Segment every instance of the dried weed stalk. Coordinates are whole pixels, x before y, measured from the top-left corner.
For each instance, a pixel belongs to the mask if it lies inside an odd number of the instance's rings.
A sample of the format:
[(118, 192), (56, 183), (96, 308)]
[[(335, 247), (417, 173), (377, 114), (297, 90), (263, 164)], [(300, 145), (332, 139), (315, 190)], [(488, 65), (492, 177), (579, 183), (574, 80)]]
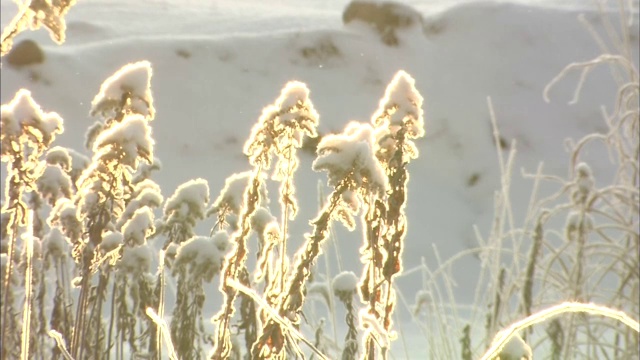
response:
[[(77, 181), (78, 191), (74, 199), (78, 212), (79, 220), (83, 222), (83, 236), (74, 243), (73, 254), (80, 271), (80, 291), (70, 352), (75, 358), (84, 358), (86, 352), (95, 352), (88, 356), (98, 356), (106, 335), (101, 319), (102, 305), (107, 299), (106, 292), (111, 267), (133, 242), (116, 244), (103, 241), (107, 234), (120, 234), (115, 227), (116, 219), (120, 218), (130, 200), (133, 190), (131, 179), (140, 161), (153, 162), (153, 141), (149, 125), (154, 113), (150, 91), (151, 66), (147, 61), (125, 65), (104, 82), (92, 103), (92, 114), (104, 118), (104, 123), (92, 144), (94, 154), (90, 164), (84, 171)], [(125, 333), (133, 333), (132, 328), (135, 323), (135, 312), (125, 307), (123, 302), (126, 296), (118, 297), (121, 306), (111, 305), (117, 308), (116, 314), (120, 318), (118, 332), (122, 340)], [(99, 272), (98, 288), (92, 289), (91, 278), (95, 272)], [(130, 336), (128, 341), (135, 350), (134, 342)], [(115, 351), (121, 358), (122, 348)], [(111, 343), (111, 337), (106, 343)]]
[[(305, 134), (313, 137), (317, 136), (316, 130), (318, 115), (309, 99), (309, 91), (304, 83), (290, 82), (284, 88), (276, 101), (264, 109), (248, 140), (245, 144), (244, 151), (254, 169), (251, 179), (244, 195), (243, 207), (239, 217), (239, 230), (234, 233), (232, 242), (237, 246), (226, 261), (221, 289), (225, 297), (225, 305), (215, 318), (218, 323), (218, 330), (213, 358), (224, 358), (230, 354), (231, 344), (229, 334), (229, 322), (235, 310), (233, 303), (238, 292), (226, 283), (230, 279), (238, 280), (241, 274), (246, 271), (245, 264), (247, 253), (246, 241), (251, 229), (251, 219), (258, 208), (260, 201), (259, 189), (263, 186), (261, 173), (270, 168), (272, 154), (278, 157), (274, 178), (281, 182), (280, 193), (280, 201), (283, 213), (280, 244), (281, 259), (279, 272), (282, 279), (286, 270), (286, 237), (288, 221), (297, 209), (295, 198), (295, 188), (292, 181), (294, 173), (298, 166), (296, 150), (302, 146), (302, 139)], [(264, 265), (270, 263), (271, 252), (264, 252), (261, 261)], [(283, 289), (267, 288), (266, 293), (279, 292)], [(268, 244), (266, 249), (273, 249)], [(268, 286), (274, 283), (270, 281)]]
[[(368, 306), (367, 312), (383, 325), (385, 333), (389, 334), (392, 328), (391, 318), (396, 302), (393, 286), (393, 278), (402, 271), (402, 248), (407, 229), (405, 210), (409, 177), (407, 166), (410, 161), (418, 157), (418, 151), (413, 140), (424, 137), (423, 99), (415, 87), (415, 80), (404, 71), (400, 71), (394, 77), (388, 86), (378, 108), (372, 117), (372, 122), (375, 127), (377, 141), (376, 156), (386, 173), (389, 187), (385, 198), (366, 199), (367, 210), (364, 217), (365, 227), (365, 242), (360, 253), (365, 264), (360, 289), (361, 298)], [(375, 343), (381, 343), (379, 338), (383, 334), (377, 334), (369, 328), (365, 342), (366, 358), (374, 359)], [(384, 355), (388, 349), (382, 349)]]

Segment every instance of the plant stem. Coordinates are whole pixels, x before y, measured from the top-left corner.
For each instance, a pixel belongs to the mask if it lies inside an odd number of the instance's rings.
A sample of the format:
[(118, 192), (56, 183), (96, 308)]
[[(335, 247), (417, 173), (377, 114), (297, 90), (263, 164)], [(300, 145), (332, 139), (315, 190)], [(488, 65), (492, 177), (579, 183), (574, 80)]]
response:
[(27, 225), (28, 232), (24, 238), (25, 242), (26, 256), (25, 287), (25, 300), (23, 313), (22, 330), (21, 360), (28, 360), (29, 358), (30, 335), (31, 321), (32, 293), (33, 291), (32, 286), (33, 264), (33, 243), (34, 239), (31, 225), (33, 220), (33, 213), (31, 210), (28, 214)]

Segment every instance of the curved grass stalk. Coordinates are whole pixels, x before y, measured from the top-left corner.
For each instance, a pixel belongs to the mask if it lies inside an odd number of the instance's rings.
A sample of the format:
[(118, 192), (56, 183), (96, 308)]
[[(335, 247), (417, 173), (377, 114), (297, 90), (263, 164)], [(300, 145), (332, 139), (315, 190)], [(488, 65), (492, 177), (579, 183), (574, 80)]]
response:
[(66, 346), (64, 339), (61, 333), (58, 332), (54, 330), (48, 330), (48, 335), (55, 340), (57, 348), (58, 348), (65, 359), (66, 360), (74, 360), (73, 358), (67, 349)]
[(481, 358), (481, 360), (487, 360), (494, 359), (508, 342), (521, 331), (532, 326), (562, 314), (569, 313), (586, 313), (592, 315), (604, 316), (622, 323), (633, 330), (640, 333), (640, 323), (632, 318), (622, 311), (617, 310), (604, 306), (587, 303), (565, 302), (539, 311), (521, 320), (516, 322), (499, 332), (494, 338), (490, 347)]

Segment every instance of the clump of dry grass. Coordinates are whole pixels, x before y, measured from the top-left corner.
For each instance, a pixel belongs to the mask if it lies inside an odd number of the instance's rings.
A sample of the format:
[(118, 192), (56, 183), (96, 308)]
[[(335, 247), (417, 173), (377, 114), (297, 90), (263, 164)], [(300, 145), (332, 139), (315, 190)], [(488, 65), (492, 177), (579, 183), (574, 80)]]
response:
[[(484, 360), (493, 359), (501, 353), (510, 340), (518, 336), (517, 333), (531, 326), (561, 314), (574, 313), (578, 312), (602, 316), (618, 321), (637, 333), (640, 333), (640, 324), (631, 318), (624, 312), (615, 310), (608, 307), (592, 304), (573, 302), (567, 302), (541, 310), (524, 319), (514, 323), (499, 332), (495, 337), (490, 348), (485, 353), (481, 359)], [(527, 358), (531, 359), (530, 350), (524, 352), (530, 353)], [(523, 343), (522, 347), (529, 347)]]
[[(482, 264), (475, 304), (476, 311), (488, 311), (485, 338), (479, 335), (478, 315), (474, 315), (469, 328), (464, 328), (462, 349), (439, 336), (429, 339), (431, 345), (441, 348), (440, 352), (455, 356), (459, 348), (465, 358), (483, 354), (484, 358), (530, 357), (532, 353), (550, 353), (553, 358), (634, 358), (638, 356), (638, 334), (635, 326), (626, 326), (619, 322), (589, 318), (576, 309), (602, 309), (596, 314), (619, 320), (626, 314), (624, 323), (628, 325), (631, 318), (638, 319), (638, 255), (639, 187), (640, 172), (637, 161), (640, 156), (639, 135), (640, 123), (638, 71), (631, 57), (628, 28), (623, 18), (620, 33), (606, 33), (614, 47), (608, 47), (589, 23), (583, 17), (579, 18), (596, 37), (606, 53), (591, 60), (569, 64), (545, 89), (543, 97), (550, 102), (549, 95), (554, 86), (571, 72), (579, 71), (580, 78), (572, 104), (578, 103), (580, 90), (587, 76), (597, 66), (606, 66), (610, 68), (618, 85), (614, 103), (608, 109), (602, 106), (603, 130), (580, 139), (565, 141), (570, 160), (567, 166), (568, 176), (545, 175), (541, 164), (534, 174), (523, 173), (525, 177), (535, 180), (529, 208), (522, 225), (516, 225), (509, 198), (511, 172), (515, 155), (514, 145), (507, 157), (498, 151), (502, 188), (496, 193), (495, 220), (487, 240), (480, 238), (480, 248), (456, 255), (433, 272), (424, 266), (424, 272), (433, 277), (444, 278), (447, 292), (452, 283), (445, 271), (465, 255), (479, 253)], [(536, 320), (502, 338), (498, 346), (492, 338), (519, 318), (551, 320), (542, 332), (534, 326)], [(591, 163), (592, 155), (603, 153), (603, 148), (616, 168), (611, 174), (597, 174)], [(429, 307), (437, 312), (442, 299), (435, 279), (426, 281), (425, 290), (434, 295), (435, 304)], [(500, 139), (493, 107), (489, 104), (496, 142)], [(615, 28), (604, 10), (601, 20), (609, 32)], [(542, 184), (557, 189), (544, 198), (539, 195)], [(470, 345), (474, 335), (482, 339), (486, 348)], [(554, 318), (543, 316), (549, 307), (554, 310)], [(439, 316), (432, 316), (436, 323), (447, 321)], [(443, 302), (456, 303), (452, 295)], [(432, 325), (426, 324), (422, 327), (430, 330)], [(626, 10), (621, 4), (621, 15)]]

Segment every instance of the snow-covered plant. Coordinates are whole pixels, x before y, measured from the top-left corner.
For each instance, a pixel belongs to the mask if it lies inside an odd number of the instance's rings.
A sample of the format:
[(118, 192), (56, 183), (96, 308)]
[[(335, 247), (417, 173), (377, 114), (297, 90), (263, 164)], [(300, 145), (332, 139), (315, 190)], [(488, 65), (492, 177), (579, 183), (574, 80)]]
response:
[[(327, 171), (329, 185), (334, 188), (327, 203), (313, 222), (313, 232), (306, 235), (306, 242), (296, 255), (296, 259), (285, 285), (285, 290), (278, 299), (277, 304), (279, 314), (296, 326), (300, 324), (300, 312), (305, 299), (304, 290), (312, 265), (320, 254), (322, 241), (327, 237), (331, 220), (338, 220), (351, 229), (356, 225), (352, 217), (359, 209), (361, 199), (372, 197), (383, 196), (387, 188), (387, 179), (381, 166), (375, 157), (373, 128), (367, 124), (350, 122), (343, 133), (325, 136), (318, 145), (318, 156), (313, 165), (314, 171)], [(285, 345), (285, 339), (289, 338), (289, 330), (273, 319), (268, 319), (265, 323), (262, 335), (253, 349), (253, 356), (259, 358), (267, 358), (280, 355)]]
[(68, 174), (71, 177), (72, 183), (74, 187), (74, 191), (77, 191), (78, 187), (77, 183), (79, 178), (91, 162), (89, 158), (82, 154), (72, 149), (67, 148), (68, 153), (71, 158), (71, 167)]
[(73, 160), (70, 153), (69, 149), (63, 147), (57, 146), (52, 146), (47, 152), (45, 156), (45, 160), (47, 164), (52, 165), (57, 165), (65, 171), (69, 171), (71, 169)]
[(18, 240), (19, 226), (26, 225), (27, 205), (23, 200), (23, 193), (37, 191), (36, 179), (41, 176), (43, 170), (39, 159), (46, 151), (57, 135), (63, 132), (63, 119), (56, 113), (45, 113), (33, 99), (28, 90), (21, 89), (9, 103), (1, 106), (0, 125), (0, 140), (1, 158), (7, 165), (7, 175), (2, 213), (8, 215), (4, 230), (6, 235), (2, 242), (7, 242), (7, 259), (5, 275), (3, 279), (2, 319), (1, 325), (2, 357), (8, 356), (6, 349), (20, 346), (11, 342), (12, 337), (7, 334), (9, 324), (13, 321), (9, 318), (14, 316), (12, 295), (11, 279), (13, 278), (14, 262)]
[(180, 185), (171, 197), (169, 197), (165, 203), (163, 211), (164, 215), (158, 226), (157, 234), (162, 234), (166, 236), (166, 240), (163, 248), (166, 250), (170, 243), (178, 245), (186, 241), (195, 235), (194, 229), (198, 220), (202, 220), (205, 216), (206, 206), (209, 201), (209, 187), (207, 181), (201, 178), (192, 180)]
[[(6, 202), (3, 207), (3, 212), (13, 212), (13, 219), (11, 228), (15, 231), (19, 222), (23, 224), (26, 214), (26, 206), (22, 200), (22, 194), (26, 191), (34, 191), (35, 178), (41, 178), (44, 169), (39, 162), (39, 158), (43, 155), (57, 135), (63, 132), (62, 120), (57, 113), (45, 113), (33, 99), (28, 90), (21, 89), (10, 103), (2, 106), (1, 123), (1, 151), (2, 161), (7, 163), (7, 186), (5, 192)], [(43, 183), (52, 177), (43, 176), (45, 179), (38, 179)]]
[[(4, 319), (2, 325), (12, 329), (18, 329), (20, 326), (18, 316), (13, 315), (18, 311), (14, 303), (16, 300), (16, 293), (15, 289), (18, 285), (18, 277), (15, 273), (15, 271), (9, 274), (8, 271), (10, 259), (6, 252), (0, 253), (0, 274), (2, 277), (3, 281), (0, 288), (2, 291), (3, 301), (2, 306), (4, 311), (5, 307), (10, 316), (7, 316), (6, 323)], [(3, 335), (3, 339), (2, 356), (8, 358), (19, 358), (21, 350), (21, 337), (19, 331), (6, 331)], [(12, 347), (4, 346), (4, 344), (15, 344)], [(8, 278), (8, 282), (3, 280)]]
[(44, 348), (44, 344), (40, 341), (43, 328), (46, 325), (44, 320), (45, 312), (43, 298), (46, 292), (44, 280), (44, 276), (42, 256), (42, 248), (40, 239), (34, 236), (32, 223), (33, 221), (33, 211), (30, 211), (26, 226), (26, 231), (21, 235), (22, 250), (17, 268), (21, 276), (24, 280), (24, 286), (25, 296), (22, 309), (22, 314), (20, 356), (22, 358), (27, 358), (30, 356), (43, 356)]
[[(72, 312), (70, 311), (72, 299), (70, 293), (71, 287), (69, 275), (69, 256), (71, 247), (70, 242), (59, 227), (53, 226), (43, 239), (44, 258), (46, 266), (53, 268), (55, 275), (55, 286), (53, 300), (53, 304), (50, 317), (50, 325), (52, 329), (56, 329), (64, 338), (70, 338), (72, 330), (72, 323), (73, 319)], [(52, 355), (57, 356), (60, 352), (55, 348)]]
[[(103, 124), (92, 142), (93, 158), (76, 182), (77, 190), (74, 201), (78, 208), (78, 216), (83, 225), (83, 236), (74, 245), (73, 253), (80, 271), (80, 293), (73, 335), (70, 344), (71, 355), (82, 358), (87, 352), (98, 351), (103, 348), (100, 344), (107, 338), (107, 348), (111, 347), (112, 324), (106, 336), (101, 320), (102, 305), (105, 301), (113, 267), (120, 256), (136, 251), (142, 241), (127, 241), (117, 254), (100, 249), (105, 231), (116, 231), (115, 223), (123, 214), (132, 197), (134, 189), (131, 180), (141, 160), (149, 164), (153, 163), (153, 141), (149, 124), (154, 114), (150, 87), (151, 67), (147, 61), (126, 65), (105, 81), (93, 101), (91, 114), (100, 117)], [(134, 309), (119, 302), (117, 311), (116, 332), (121, 337), (134, 332), (137, 314), (147, 319), (144, 308)], [(127, 280), (114, 285), (113, 292), (123, 294), (122, 298), (128, 297)], [(98, 283), (94, 288), (98, 296), (89, 296), (92, 287), (91, 278), (95, 272), (99, 272)], [(119, 274), (128, 267), (119, 265)], [(135, 350), (134, 340), (130, 340), (129, 344)], [(149, 235), (144, 232), (139, 238)], [(139, 275), (135, 280), (140, 283)]]
[[(151, 65), (148, 61), (139, 61), (139, 62), (127, 64), (102, 83), (99, 93), (95, 97), (92, 102), (91, 116), (101, 115), (106, 118), (119, 122), (128, 114), (140, 114), (148, 120), (152, 120), (155, 115), (155, 110), (153, 106), (153, 99), (151, 91), (151, 78), (152, 74)], [(109, 121), (104, 125), (109, 126)]]
[[(365, 224), (365, 242), (360, 251), (365, 264), (360, 285), (360, 294), (363, 301), (368, 304), (368, 312), (382, 322), (386, 333), (390, 332), (392, 326), (391, 319), (396, 303), (393, 280), (402, 270), (402, 253), (404, 241), (407, 231), (407, 221), (405, 213), (409, 175), (407, 166), (410, 161), (418, 157), (418, 150), (413, 140), (424, 137), (423, 98), (415, 87), (415, 80), (407, 73), (401, 70), (397, 72), (389, 84), (371, 120), (375, 128), (376, 140), (376, 156), (383, 168), (389, 185), (386, 197), (372, 200), (367, 205), (367, 213), (364, 218)], [(374, 333), (367, 330), (365, 341), (366, 356), (372, 359), (376, 341), (372, 336), (378, 336)]]
[(146, 209), (148, 210), (160, 207), (163, 201), (159, 186), (154, 182), (148, 179), (147, 180), (134, 184), (132, 190), (131, 199), (127, 204), (120, 218), (116, 221), (115, 225), (116, 229), (121, 229), (138, 211)]
[[(269, 149), (277, 158), (273, 178), (280, 182), (279, 199), (282, 211), (281, 220), (281, 242), (279, 267), (276, 276), (280, 276), (280, 287), (270, 289), (266, 291), (282, 290), (286, 268), (287, 252), (286, 248), (288, 233), (288, 222), (294, 218), (297, 211), (297, 204), (293, 176), (299, 165), (299, 161), (296, 152), (303, 146), (303, 137), (306, 136), (314, 138), (318, 136), (316, 129), (319, 121), (319, 116), (309, 98), (309, 90), (304, 83), (293, 81), (286, 84), (276, 102), (263, 110), (263, 116), (269, 116), (260, 122), (271, 131), (270, 139), (263, 140), (275, 142)], [(245, 151), (251, 158), (255, 152), (251, 147), (260, 144), (259, 140), (247, 143)], [(265, 252), (264, 256), (270, 256), (272, 252)]]
[[(253, 169), (230, 176), (220, 194), (208, 209), (210, 192), (206, 179), (193, 179), (179, 186), (165, 202), (159, 185), (149, 177), (162, 166), (154, 155), (150, 123), (156, 115), (150, 85), (152, 71), (149, 61), (127, 64), (103, 82), (92, 102), (90, 114), (97, 119), (86, 133), (85, 146), (92, 154), (90, 158), (72, 149), (49, 146), (62, 127), (62, 121), (56, 113), (44, 113), (23, 89), (10, 104), (2, 106), (2, 160), (9, 164), (2, 216), (2, 357), (57, 357), (83, 359), (111, 357), (162, 358), (163, 341), (168, 345), (170, 358), (200, 359), (206, 343), (214, 345), (211, 358), (283, 358), (289, 354), (303, 356), (298, 342), (305, 342), (319, 358), (327, 359), (323, 352), (342, 353), (343, 360), (358, 357), (358, 322), (367, 339), (375, 339), (387, 349), (392, 332), (390, 319), (394, 303), (391, 278), (401, 270), (400, 249), (405, 230), (404, 210), (407, 162), (418, 155), (413, 140), (423, 135), (422, 100), (408, 74), (398, 73), (370, 124), (351, 122), (342, 133), (325, 136), (317, 145), (318, 155), (313, 164), (314, 171), (326, 171), (332, 190), (295, 257), (288, 256), (289, 225), (298, 211), (294, 175), (299, 166), (298, 152), (305, 137), (316, 137), (319, 116), (310, 100), (307, 85), (296, 81), (287, 83), (273, 103), (264, 108), (243, 149)], [(360, 291), (376, 295), (357, 319), (354, 299), (360, 285), (354, 272), (340, 273), (331, 284), (311, 274), (335, 219), (354, 231), (359, 214), (364, 220), (366, 267)], [(346, 305), (348, 330), (343, 348), (323, 333), (324, 321), (309, 323), (316, 335), (315, 343), (305, 340), (300, 331), (306, 297), (321, 296), (330, 312), (336, 311), (331, 291)], [(73, 1), (33, 2), (25, 4), (19, 21), (34, 20), (33, 26), (46, 25), (62, 40), (63, 17)], [(205, 285), (212, 282), (220, 274), (221, 307), (213, 320), (218, 330), (213, 338), (205, 334), (202, 314), (205, 301)], [(165, 321), (165, 268), (176, 280), (176, 299), (169, 330)], [(269, 180), (279, 182), (279, 217), (273, 217), (266, 188)], [(196, 235), (197, 221), (213, 215), (218, 220), (209, 237)], [(19, 322), (15, 305), (22, 283), (27, 294), (23, 322)], [(255, 233), (258, 245), (254, 269), (247, 264), (250, 236)], [(157, 237), (166, 241), (158, 257), (148, 239)], [(4, 33), (3, 55), (15, 33)], [(17, 250), (20, 233), (26, 233), (21, 256)], [(235, 299), (240, 298), (239, 321), (235, 322)], [(384, 296), (371, 284), (383, 281)], [(27, 209), (33, 214), (33, 221), (25, 228)], [(154, 210), (162, 207), (163, 218), (156, 220)], [(22, 334), (4, 331), (22, 325)], [(393, 219), (386, 217), (390, 211), (401, 215)], [(373, 347), (364, 351), (375, 358)], [(157, 259), (158, 271), (152, 274)]]
[[(233, 235), (234, 250), (230, 255), (224, 269), (221, 288), (225, 298), (225, 305), (215, 318), (218, 325), (215, 349), (212, 356), (216, 358), (223, 358), (229, 355), (231, 347), (228, 333), (229, 329), (229, 321), (235, 310), (234, 303), (237, 291), (226, 282), (231, 279), (237, 279), (246, 272), (245, 265), (247, 254), (246, 241), (251, 229), (250, 219), (260, 203), (261, 195), (259, 191), (263, 183), (262, 173), (270, 168), (272, 155), (276, 155), (277, 161), (273, 178), (280, 181), (280, 202), (282, 209), (282, 224), (280, 228), (280, 265), (278, 275), (281, 279), (280, 284), (283, 284), (287, 261), (286, 248), (288, 222), (296, 212), (295, 188), (293, 184), (293, 175), (298, 166), (296, 150), (302, 147), (302, 139), (304, 135), (315, 137), (319, 116), (309, 98), (309, 91), (304, 83), (294, 81), (287, 83), (274, 103), (264, 108), (258, 121), (254, 126), (244, 148), (244, 152), (248, 157), (253, 169), (249, 183), (243, 195), (243, 206), (239, 216), (238, 229)], [(281, 292), (283, 288), (274, 288), (275, 283), (269, 282), (266, 291), (269, 295), (268, 302), (278, 297), (274, 293)], [(259, 261), (263, 263), (271, 263), (272, 251), (262, 253), (266, 258)]]
[(532, 350), (519, 335), (515, 335), (502, 349), (498, 357), (501, 360), (533, 360)]
[[(71, 280), (70, 262), (72, 245), (79, 242), (82, 235), (83, 228), (82, 223), (77, 216), (77, 209), (72, 200), (65, 198), (59, 198), (50, 213), (47, 221), (50, 231), (44, 236), (45, 246), (45, 258), (52, 262), (55, 270), (55, 289), (50, 321), (51, 328), (56, 330), (62, 339), (71, 339), (72, 335), (74, 316), (72, 309)], [(59, 348), (54, 348), (53, 353), (57, 356), (60, 352)]]
[[(141, 62), (125, 66), (102, 84), (100, 92), (93, 101), (92, 114), (104, 116), (104, 126), (93, 143), (94, 156), (91, 163), (78, 180), (78, 195), (76, 201), (79, 205), (81, 218), (87, 221), (88, 231), (92, 246), (99, 246), (101, 233), (114, 218), (118, 218), (122, 213), (126, 204), (130, 200), (132, 175), (138, 166), (140, 159), (150, 164), (153, 162), (153, 141), (148, 121), (153, 118), (153, 107), (150, 91), (151, 68), (149, 62)], [(143, 106), (139, 104), (141, 98), (145, 101)]]
[[(547, 86), (543, 95), (548, 102), (550, 89), (569, 72), (575, 69), (580, 69), (585, 77), (594, 66), (607, 64), (617, 69), (624, 80), (619, 83), (615, 101), (610, 110), (602, 110), (605, 124), (604, 130), (567, 143), (571, 158), (568, 178), (540, 175), (529, 175), (539, 181), (549, 181), (558, 185), (559, 190), (551, 195), (536, 202), (532, 208), (537, 220), (533, 227), (533, 242), (523, 295), (525, 315), (531, 315), (536, 304), (562, 301), (566, 299), (600, 303), (626, 312), (636, 318), (640, 316), (637, 296), (640, 285), (638, 274), (640, 203), (638, 188), (640, 184), (640, 169), (637, 162), (640, 157), (639, 135), (640, 121), (638, 70), (625, 48), (618, 48), (619, 54), (604, 54), (592, 60), (570, 64)], [(616, 354), (613, 356), (634, 358), (638, 356), (638, 335), (633, 330), (615, 325), (585, 323), (580, 316), (569, 315), (564, 318), (555, 320), (546, 331), (555, 358), (589, 357), (593, 354)], [(616, 168), (615, 175), (598, 177), (607, 180), (607, 184), (598, 184), (595, 177), (597, 171), (589, 163), (590, 152), (596, 149), (600, 152), (603, 144)], [(530, 268), (534, 252), (537, 256), (535, 263), (541, 273), (536, 280)], [(615, 339), (616, 349), (612, 351), (611, 344), (604, 339)], [(579, 100), (580, 82), (573, 103)], [(538, 295), (534, 297), (533, 284), (537, 285)]]
[(162, 162), (155, 156), (151, 164), (144, 163), (140, 163), (138, 167), (138, 172), (134, 176), (131, 181), (133, 184), (137, 184), (146, 180), (150, 179), (151, 175), (153, 171), (158, 171), (162, 169)]
[(206, 337), (203, 330), (202, 313), (205, 295), (203, 285), (212, 281), (215, 275), (219, 274), (222, 268), (224, 258), (231, 246), (228, 233), (224, 231), (218, 231), (211, 237), (195, 236), (184, 242), (178, 247), (175, 261), (172, 268), (172, 272), (178, 279), (176, 305), (174, 309), (171, 324), (171, 336), (178, 356), (182, 359), (201, 359), (203, 341)]
[(468, 323), (462, 330), (463, 334), (462, 338), (460, 339), (461, 351), (461, 356), (462, 360), (472, 360), (472, 356), (471, 335), (471, 327)]
[(44, 26), (49, 32), (51, 37), (56, 43), (60, 44), (64, 42), (65, 38), (66, 23), (64, 17), (69, 10), (76, 2), (76, 0), (59, 0), (55, 1), (38, 1), (16, 2), (20, 8), (17, 15), (13, 18), (10, 24), (3, 30), (1, 38), (0, 55), (4, 56), (11, 50), (13, 43), (13, 38), (26, 29), (36, 30)]
[[(245, 208), (244, 195), (251, 183), (252, 173), (249, 171), (233, 174), (226, 179), (224, 187), (207, 212), (207, 217), (216, 215), (217, 219), (216, 228), (223, 229), (228, 227), (232, 231), (238, 230), (241, 211)], [(264, 177), (260, 181), (260, 201), (266, 205), (268, 204), (268, 195)]]
[(38, 192), (33, 192), (30, 201), (31, 205), (34, 210), (34, 234), (38, 237), (42, 238), (44, 234), (44, 222), (40, 213), (43, 199), (53, 208), (60, 198), (71, 199), (75, 191), (70, 174), (72, 160), (67, 149), (57, 146), (50, 149), (45, 156), (45, 163), (43, 172), (36, 182)]
[(41, 194), (48, 203), (53, 206), (60, 197), (71, 198), (72, 192), (72, 186), (70, 178), (59, 165), (47, 165), (46, 166), (43, 172), (36, 182), (39, 194)]
[(154, 232), (154, 216), (150, 208), (145, 206), (136, 210), (129, 220), (123, 225), (121, 230), (124, 237), (125, 243), (133, 246), (142, 245), (150, 234)]
[[(258, 257), (258, 263), (257, 267), (256, 280), (259, 280), (266, 276), (267, 277), (274, 272), (272, 268), (273, 263), (269, 261), (269, 258), (267, 254), (271, 252), (277, 243), (281, 236), (280, 231), (280, 227), (275, 217), (271, 214), (267, 208), (261, 207), (254, 212), (251, 221), (251, 228), (254, 230), (258, 237), (260, 255)], [(270, 283), (269, 279), (267, 279), (266, 283)], [(277, 279), (272, 280), (277, 281)]]
[(342, 354), (342, 360), (356, 359), (358, 352), (358, 344), (356, 323), (357, 319), (355, 308), (353, 302), (354, 296), (356, 295), (358, 287), (358, 279), (354, 273), (346, 271), (335, 276), (332, 282), (332, 287), (335, 295), (344, 305), (346, 309), (346, 316), (345, 320), (347, 325), (348, 331), (345, 339), (345, 343)]
[[(111, 320), (115, 320), (115, 326), (111, 323), (106, 337), (108, 341), (106, 348), (110, 351), (113, 343), (117, 354), (122, 354), (125, 344), (129, 344), (129, 350), (134, 356), (138, 354), (153, 354), (156, 348), (153, 322), (145, 314), (147, 308), (157, 309), (158, 301), (154, 293), (155, 287), (155, 277), (151, 271), (151, 267), (154, 255), (151, 246), (147, 243), (145, 238), (125, 238), (125, 234), (113, 233), (115, 241), (122, 244), (116, 250), (120, 250), (121, 256), (115, 266), (115, 273), (112, 287)], [(133, 233), (150, 232), (148, 222), (132, 222), (129, 226), (139, 228)], [(105, 280), (99, 282), (97, 291), (104, 291), (106, 294), (111, 272), (101, 272), (101, 276), (106, 276)], [(103, 344), (100, 348), (105, 348)]]
[[(144, 231), (148, 237), (153, 230), (153, 237), (161, 236), (165, 237), (160, 268), (155, 281), (153, 309), (158, 309), (159, 314), (164, 313), (164, 262), (172, 269), (172, 275), (177, 278), (177, 301), (171, 325), (171, 335), (177, 355), (181, 358), (189, 359), (196, 358), (201, 348), (203, 334), (201, 320), (202, 305), (204, 300), (203, 281), (210, 282), (214, 274), (220, 271), (221, 262), (226, 250), (225, 241), (196, 236), (195, 229), (197, 222), (205, 217), (206, 209), (209, 199), (209, 186), (205, 179), (194, 179), (180, 185), (164, 204), (162, 219), (152, 222), (153, 215), (150, 209), (159, 206), (162, 200), (159, 187), (149, 178), (134, 184), (134, 198), (124, 211), (128, 220), (122, 227), (124, 234), (132, 239), (139, 237), (139, 231)], [(150, 347), (150, 352), (160, 356), (159, 342), (156, 338), (154, 347)], [(213, 249), (217, 245), (225, 251)]]

